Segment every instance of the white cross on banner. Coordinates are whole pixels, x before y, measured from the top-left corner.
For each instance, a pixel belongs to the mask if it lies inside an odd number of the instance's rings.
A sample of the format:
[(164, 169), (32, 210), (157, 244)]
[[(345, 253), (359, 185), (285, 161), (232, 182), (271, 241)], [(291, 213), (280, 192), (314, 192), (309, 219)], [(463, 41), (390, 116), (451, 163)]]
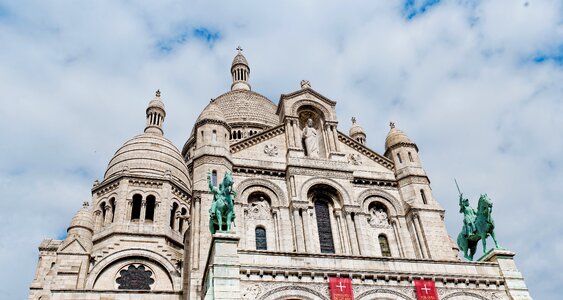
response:
[(435, 282), (431, 280), (414, 280), (414, 283), (417, 296), (417, 300), (439, 300), (438, 296), (437, 291), (435, 287)]

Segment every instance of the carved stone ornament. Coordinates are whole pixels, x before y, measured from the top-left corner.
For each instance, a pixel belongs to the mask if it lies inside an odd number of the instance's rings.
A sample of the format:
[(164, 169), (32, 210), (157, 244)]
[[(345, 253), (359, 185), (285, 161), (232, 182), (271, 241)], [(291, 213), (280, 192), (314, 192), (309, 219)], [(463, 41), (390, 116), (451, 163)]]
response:
[(144, 265), (139, 265), (137, 266), (133, 265), (129, 265), (127, 269), (122, 269), (119, 273), (119, 277), (115, 280), (118, 285), (118, 289), (141, 290), (151, 290), (150, 286), (156, 281), (152, 277), (153, 273), (149, 270), (146, 270)]
[(264, 146), (264, 153), (268, 155), (273, 157), (278, 155), (278, 147), (272, 144), (268, 144)]
[(256, 299), (259, 294), (261, 294), (262, 291), (260, 285), (256, 284), (251, 286), (250, 286), (243, 291), (242, 298), (245, 299), (253, 300)]
[(371, 208), (370, 211), (369, 223), (372, 227), (379, 228), (390, 228), (391, 226), (389, 222), (388, 214), (382, 209)]
[(361, 155), (359, 154), (355, 154), (353, 153), (348, 155), (348, 162), (351, 164), (356, 165), (360, 165), (362, 164)]
[(271, 217), (270, 208), (270, 207), (268, 203), (265, 199), (261, 197), (260, 200), (256, 201), (250, 203), (248, 209), (248, 219), (262, 220), (266, 220), (270, 218)]

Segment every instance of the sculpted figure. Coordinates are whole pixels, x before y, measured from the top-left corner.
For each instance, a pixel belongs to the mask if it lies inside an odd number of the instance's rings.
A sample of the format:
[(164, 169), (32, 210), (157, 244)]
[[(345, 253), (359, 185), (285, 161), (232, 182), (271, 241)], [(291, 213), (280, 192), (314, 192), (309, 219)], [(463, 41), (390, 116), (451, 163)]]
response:
[(471, 206), (470, 208), (469, 200), (463, 198), (462, 194), (460, 194), (459, 204), (460, 208), (460, 213), (463, 213), (464, 217), (463, 218), (463, 225), (462, 232), (467, 236), (474, 234), (476, 228), (475, 227), (476, 212)]
[(235, 221), (234, 206), (234, 199), (236, 195), (232, 188), (234, 182), (230, 172), (226, 172), (223, 181), (220, 183), (218, 188), (214, 186), (211, 180), (211, 173), (208, 173), (207, 179), (210, 192), (213, 194), (213, 201), (209, 211), (210, 215), (210, 222), (209, 226), (212, 234), (215, 234), (216, 230), (230, 232), (231, 230), (231, 223)]
[(307, 125), (303, 130), (302, 137), (304, 141), (306, 149), (307, 155), (308, 156), (314, 158), (319, 158), (319, 147), (317, 133), (316, 129), (313, 127), (313, 123), (312, 119), (309, 118), (307, 121)]

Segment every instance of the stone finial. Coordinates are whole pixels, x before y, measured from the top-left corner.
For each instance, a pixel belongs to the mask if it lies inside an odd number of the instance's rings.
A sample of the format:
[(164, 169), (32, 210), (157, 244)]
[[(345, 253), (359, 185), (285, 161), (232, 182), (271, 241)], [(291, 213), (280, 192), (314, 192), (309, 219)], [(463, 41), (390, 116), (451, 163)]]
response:
[(351, 120), (353, 124), (355, 124), (357, 120), (356, 121), (356, 117), (352, 117)]
[(311, 85), (309, 81), (307, 80), (301, 80), (300, 85), (301, 85), (301, 89), (310, 88), (311, 88)]
[(87, 200), (83, 202), (83, 208), (85, 208), (89, 207), (89, 203), (88, 200)]
[(160, 98), (161, 94), (160, 90), (158, 88), (156, 92), (155, 91), (155, 96), (158, 98)]
[(243, 50), (240, 45), (238, 47), (237, 45), (236, 51), (237, 49), (239, 53), (243, 51)]
[(395, 128), (395, 124), (392, 120), (389, 124), (389, 125), (391, 129)]

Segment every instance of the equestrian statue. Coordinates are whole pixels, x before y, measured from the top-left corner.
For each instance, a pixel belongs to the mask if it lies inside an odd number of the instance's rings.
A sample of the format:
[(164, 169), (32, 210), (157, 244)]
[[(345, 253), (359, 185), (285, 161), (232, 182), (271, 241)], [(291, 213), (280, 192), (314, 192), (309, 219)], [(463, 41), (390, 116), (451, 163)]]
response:
[(222, 231), (231, 232), (231, 223), (235, 221), (234, 204), (234, 199), (236, 195), (232, 188), (234, 181), (231, 173), (227, 171), (223, 180), (217, 188), (211, 181), (211, 172), (208, 173), (207, 179), (210, 191), (213, 193), (213, 201), (209, 211), (210, 215), (210, 220), (209, 227), (212, 234), (215, 234), (216, 231)]
[(477, 210), (473, 209), (470, 205), (468, 199), (463, 198), (463, 194), (459, 191), (459, 187), (458, 185), (460, 211), (464, 216), (462, 229), (457, 238), (457, 243), (467, 260), (472, 261), (477, 248), (477, 244), (481, 239), (483, 246), (483, 253), (487, 253), (486, 246), (486, 240), (489, 235), (491, 236), (495, 244), (496, 249), (500, 248), (497, 242), (494, 230), (495, 226), (492, 216), (492, 202), (486, 194), (482, 194), (479, 199)]

